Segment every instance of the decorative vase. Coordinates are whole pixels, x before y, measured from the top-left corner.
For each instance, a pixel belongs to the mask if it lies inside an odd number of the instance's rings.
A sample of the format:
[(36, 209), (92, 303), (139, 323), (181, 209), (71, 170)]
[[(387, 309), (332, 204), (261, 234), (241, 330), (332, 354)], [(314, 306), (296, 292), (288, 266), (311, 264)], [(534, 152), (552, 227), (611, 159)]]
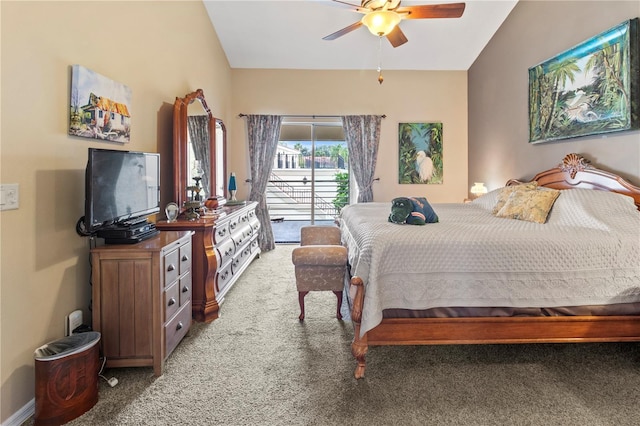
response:
[(215, 197), (209, 197), (205, 202), (205, 206), (209, 209), (213, 210), (217, 208), (218, 208), (219, 202), (218, 204), (218, 199)]

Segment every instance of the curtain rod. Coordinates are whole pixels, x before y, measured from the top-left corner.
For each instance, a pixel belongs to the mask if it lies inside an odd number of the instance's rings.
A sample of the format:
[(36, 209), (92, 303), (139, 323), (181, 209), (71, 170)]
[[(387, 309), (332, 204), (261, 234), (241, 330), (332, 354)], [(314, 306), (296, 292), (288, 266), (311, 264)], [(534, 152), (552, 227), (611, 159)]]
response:
[[(313, 118), (311, 119), (320, 118), (340, 118), (343, 116), (335, 115), (282, 115), (282, 117), (291, 118)], [(237, 116), (240, 117), (244, 117), (248, 115), (248, 114), (241, 113)], [(385, 114), (381, 115), (382, 118), (386, 118)]]

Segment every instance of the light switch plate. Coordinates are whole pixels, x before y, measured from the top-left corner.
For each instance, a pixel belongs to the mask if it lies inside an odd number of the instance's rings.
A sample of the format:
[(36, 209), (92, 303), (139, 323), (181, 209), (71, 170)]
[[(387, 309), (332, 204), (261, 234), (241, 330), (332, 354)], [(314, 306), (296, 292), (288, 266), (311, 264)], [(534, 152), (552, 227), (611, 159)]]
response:
[(7, 210), (18, 209), (19, 205), (19, 184), (0, 184), (0, 210)]

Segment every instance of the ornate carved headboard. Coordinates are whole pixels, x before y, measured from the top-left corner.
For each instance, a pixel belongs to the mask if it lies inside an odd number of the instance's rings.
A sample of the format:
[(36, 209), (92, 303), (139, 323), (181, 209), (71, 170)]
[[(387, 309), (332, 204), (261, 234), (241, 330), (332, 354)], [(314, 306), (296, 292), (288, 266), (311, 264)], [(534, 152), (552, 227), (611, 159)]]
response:
[[(589, 161), (578, 154), (572, 153), (566, 155), (560, 164), (555, 168), (541, 172), (534, 176), (533, 181), (537, 181), (540, 186), (558, 189), (570, 189), (577, 188), (601, 190), (620, 193), (634, 198), (636, 205), (640, 211), (640, 188), (632, 184), (623, 178), (613, 173), (593, 167), (589, 163)], [(512, 179), (507, 182), (507, 186), (522, 183), (521, 181)]]

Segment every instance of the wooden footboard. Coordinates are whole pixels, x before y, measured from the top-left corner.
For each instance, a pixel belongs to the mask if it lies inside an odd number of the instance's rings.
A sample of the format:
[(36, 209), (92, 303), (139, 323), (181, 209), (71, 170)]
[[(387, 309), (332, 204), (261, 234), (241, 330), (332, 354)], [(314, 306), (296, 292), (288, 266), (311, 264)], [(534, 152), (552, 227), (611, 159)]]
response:
[(360, 338), (360, 326), (365, 293), (363, 281), (355, 275), (351, 280), (351, 285), (357, 288), (351, 314), (354, 325), (354, 337), (351, 347), (352, 353), (358, 363), (355, 372), (355, 379), (363, 378), (366, 364), (365, 357), (370, 345), (420, 345), (443, 344), (486, 344), (509, 343), (559, 343), (640, 341), (640, 316), (566, 316), (544, 317), (475, 317), (453, 318), (386, 318), (377, 326)]

